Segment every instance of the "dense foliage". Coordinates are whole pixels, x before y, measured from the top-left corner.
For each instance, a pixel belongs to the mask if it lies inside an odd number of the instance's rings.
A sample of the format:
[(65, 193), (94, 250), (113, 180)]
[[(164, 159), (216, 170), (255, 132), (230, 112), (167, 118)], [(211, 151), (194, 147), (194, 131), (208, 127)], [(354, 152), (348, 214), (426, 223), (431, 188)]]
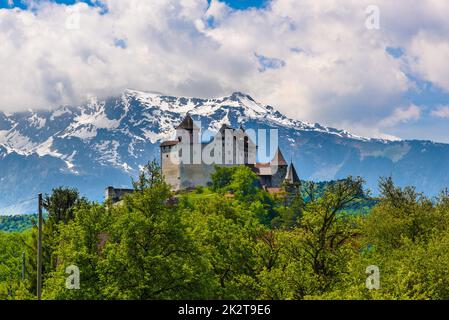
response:
[[(153, 163), (148, 165), (134, 184), (135, 192), (118, 204), (96, 204), (80, 198), (74, 190), (60, 188), (46, 198), (49, 216), (44, 227), (44, 286), (43, 295), (45, 299), (449, 299), (449, 192), (443, 192), (436, 199), (429, 199), (410, 188), (397, 188), (391, 179), (380, 180), (381, 196), (369, 214), (353, 214), (367, 209), (367, 193), (360, 178), (349, 178), (324, 185), (303, 182), (301, 186), (284, 186), (284, 191), (274, 195), (257, 187), (256, 178), (249, 168), (219, 169), (213, 174), (211, 187), (175, 195), (164, 181), (158, 167)], [(19, 299), (33, 298), (35, 294), (35, 280), (36, 228), (27, 232), (15, 234), (0, 233), (0, 298)], [(372, 291), (366, 287), (366, 268), (372, 264), (380, 269), (380, 288)], [(80, 271), (80, 290), (66, 289), (66, 267), (76, 265)], [(25, 277), (22, 279), (22, 255), (25, 251)]]

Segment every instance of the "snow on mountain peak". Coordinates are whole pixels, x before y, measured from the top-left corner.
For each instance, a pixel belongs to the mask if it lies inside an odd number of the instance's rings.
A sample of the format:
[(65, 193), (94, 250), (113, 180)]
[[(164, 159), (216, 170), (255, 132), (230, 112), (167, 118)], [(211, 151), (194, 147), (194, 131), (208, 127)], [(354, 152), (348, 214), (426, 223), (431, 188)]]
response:
[[(278, 128), (279, 144), (287, 158), (291, 158), (300, 169), (302, 179), (327, 180), (344, 178), (349, 174), (366, 176), (369, 188), (377, 186), (377, 176), (389, 174), (395, 169), (398, 176), (410, 179), (403, 182), (421, 186), (432, 192), (441, 186), (448, 186), (449, 178), (430, 172), (437, 165), (437, 172), (445, 172), (449, 150), (449, 146), (417, 141), (392, 141), (362, 138), (345, 131), (308, 123), (289, 118), (268, 105), (263, 105), (245, 93), (235, 92), (228, 96), (210, 99), (202, 98), (176, 97), (127, 89), (121, 96), (102, 100), (93, 98), (81, 106), (65, 106), (49, 111), (33, 111), (11, 114), (0, 113), (0, 177), (2, 181), (0, 188), (0, 205), (10, 198), (22, 199), (37, 191), (49, 192), (53, 186), (66, 185), (77, 187), (87, 195), (99, 200), (105, 186), (130, 187), (130, 177), (135, 177), (141, 167), (147, 162), (160, 157), (159, 142), (174, 137), (176, 127), (188, 112), (194, 119), (202, 121), (203, 129), (216, 131), (225, 123), (237, 128), (241, 125), (248, 129)], [(436, 164), (430, 160), (441, 156), (442, 160)], [(435, 180), (430, 186), (429, 179)]]
[[(13, 153), (28, 156), (35, 153), (40, 157), (48, 156), (60, 158), (73, 173), (75, 169), (76, 157), (81, 157), (82, 151), (74, 155), (73, 151), (82, 146), (89, 152), (95, 153), (99, 162), (129, 169), (129, 165), (125, 162), (123, 154), (119, 149), (126, 146), (128, 155), (137, 158), (139, 152), (143, 152), (146, 143), (156, 144), (163, 140), (172, 138), (175, 133), (175, 127), (187, 113), (198, 118), (208, 119), (208, 130), (217, 131), (221, 123), (231, 124), (231, 120), (238, 124), (250, 122), (296, 130), (321, 132), (347, 138), (362, 140), (367, 140), (353, 135), (343, 130), (339, 130), (288, 118), (270, 106), (264, 105), (254, 100), (250, 95), (240, 92), (235, 92), (228, 96), (211, 99), (167, 96), (162, 94), (126, 89), (120, 98), (110, 98), (102, 102), (93, 96), (86, 104), (76, 107), (64, 106), (50, 112), (32, 112), (8, 115), (0, 113), (0, 145), (8, 154)], [(111, 152), (105, 152), (107, 147), (112, 147)]]

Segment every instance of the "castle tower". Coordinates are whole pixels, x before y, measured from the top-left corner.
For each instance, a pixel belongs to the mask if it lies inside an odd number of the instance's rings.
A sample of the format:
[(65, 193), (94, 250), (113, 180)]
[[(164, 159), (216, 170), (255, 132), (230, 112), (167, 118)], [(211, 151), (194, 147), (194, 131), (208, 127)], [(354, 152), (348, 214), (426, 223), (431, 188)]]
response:
[(300, 189), (301, 183), (293, 162), (291, 161), (289, 166), (287, 170), (287, 173), (284, 180), (283, 187), (287, 195), (286, 197), (286, 201), (290, 203), (294, 199), (296, 195), (300, 194)]
[(178, 140), (181, 142), (186, 139), (190, 140), (190, 144), (196, 144), (200, 142), (200, 129), (196, 124), (189, 114), (188, 113), (179, 126), (176, 127), (176, 132)]
[(193, 163), (194, 155), (199, 144), (200, 129), (188, 113), (179, 126), (176, 127), (176, 140), (162, 142), (160, 145), (161, 161), (161, 169), (167, 183), (171, 185), (174, 190), (179, 190), (182, 186), (182, 167), (181, 162), (186, 159), (189, 164)]
[[(179, 158), (178, 158), (176, 153), (178, 152), (177, 146), (179, 145), (180, 141), (178, 140), (171, 141), (166, 141), (160, 144), (161, 161), (160, 161), (162, 173), (167, 183), (172, 186), (173, 190), (179, 190), (181, 181), (180, 178), (180, 167), (177, 162)], [(174, 158), (176, 161), (173, 161)]]
[(285, 178), (287, 173), (288, 165), (280, 149), (281, 148), (278, 148), (273, 159), (270, 164), (271, 168), (272, 175), (271, 182), (271, 187), (280, 187), (282, 184)]

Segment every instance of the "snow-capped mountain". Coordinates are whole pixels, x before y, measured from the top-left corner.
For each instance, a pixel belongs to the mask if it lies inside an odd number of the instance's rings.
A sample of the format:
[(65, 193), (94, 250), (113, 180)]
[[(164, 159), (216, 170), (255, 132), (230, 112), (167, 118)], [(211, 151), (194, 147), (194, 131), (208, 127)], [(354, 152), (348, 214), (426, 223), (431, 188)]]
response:
[(269, 106), (256, 102), (248, 95), (236, 92), (230, 96), (216, 99), (205, 99), (177, 97), (127, 90), (121, 96), (103, 101), (93, 98), (84, 105), (75, 107), (64, 106), (52, 111), (33, 111), (11, 114), (0, 113), (0, 214), (29, 212), (36, 205), (32, 202), (21, 202), (41, 192), (50, 192), (52, 188), (62, 185), (76, 187), (91, 200), (102, 200), (104, 188), (110, 185), (118, 187), (129, 187), (142, 165), (155, 158), (159, 160), (159, 142), (173, 137), (175, 128), (187, 113), (202, 123), (203, 128), (216, 131), (225, 123), (238, 128), (242, 123), (247, 129), (274, 128), (279, 129), (279, 142), (286, 158), (294, 160), (302, 179), (326, 180), (342, 178), (348, 175), (362, 175), (367, 181), (368, 187), (375, 189), (379, 177), (392, 175), (400, 185), (414, 185), (429, 194), (434, 194), (449, 184), (449, 145), (420, 141), (390, 141), (362, 138), (344, 131), (290, 119)]

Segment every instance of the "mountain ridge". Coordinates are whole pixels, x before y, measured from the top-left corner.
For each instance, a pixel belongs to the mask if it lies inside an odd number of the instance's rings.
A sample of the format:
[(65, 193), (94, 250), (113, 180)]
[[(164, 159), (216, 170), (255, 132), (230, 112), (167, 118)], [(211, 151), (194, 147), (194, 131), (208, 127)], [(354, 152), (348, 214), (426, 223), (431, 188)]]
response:
[[(127, 89), (120, 96), (102, 100), (94, 97), (81, 106), (62, 106), (50, 111), (29, 111), (10, 114), (0, 113), (0, 214), (25, 212), (1, 212), (1, 208), (23, 198), (27, 198), (39, 192), (48, 192), (54, 187), (65, 185), (76, 187), (85, 195), (94, 200), (101, 200), (104, 188), (109, 185), (120, 187), (129, 186), (143, 164), (159, 156), (159, 142), (173, 138), (176, 126), (187, 113), (201, 122), (204, 129), (215, 131), (224, 123), (237, 127), (243, 124), (248, 128), (274, 128), (279, 130), (279, 143), (287, 159), (293, 159), (302, 179), (323, 180), (338, 179), (350, 174), (364, 176), (369, 188), (376, 189), (378, 176), (393, 175), (400, 185), (414, 185), (430, 194), (449, 184), (449, 178), (444, 174), (435, 179), (428, 169), (435, 167), (444, 172), (449, 166), (449, 145), (419, 140), (404, 140), (398, 141), (360, 137), (345, 131), (292, 119), (287, 117), (271, 106), (261, 104), (245, 93), (235, 92), (229, 96), (212, 99), (179, 97), (170, 96)], [(33, 207), (13, 207), (12, 210), (33, 212)], [(427, 153), (432, 154), (429, 160)]]

